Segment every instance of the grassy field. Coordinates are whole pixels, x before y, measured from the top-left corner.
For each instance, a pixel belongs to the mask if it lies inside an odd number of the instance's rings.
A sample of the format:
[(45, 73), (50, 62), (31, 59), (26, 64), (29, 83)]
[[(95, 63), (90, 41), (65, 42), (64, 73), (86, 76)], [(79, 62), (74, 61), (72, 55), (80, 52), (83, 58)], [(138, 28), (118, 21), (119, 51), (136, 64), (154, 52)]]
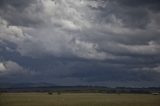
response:
[(119, 94), (121, 95), (115, 94), (100, 94), (82, 93), (72, 93), (57, 95), (58, 94), (49, 95), (46, 93), (5, 93), (0, 95), (0, 106), (160, 106), (160, 95), (142, 94)]

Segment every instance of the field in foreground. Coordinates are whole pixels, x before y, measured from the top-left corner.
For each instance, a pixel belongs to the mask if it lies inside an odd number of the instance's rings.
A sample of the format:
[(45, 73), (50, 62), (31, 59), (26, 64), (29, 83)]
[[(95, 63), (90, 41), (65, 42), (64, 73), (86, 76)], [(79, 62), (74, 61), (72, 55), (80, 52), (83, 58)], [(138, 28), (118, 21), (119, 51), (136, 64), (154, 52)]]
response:
[(0, 95), (0, 106), (160, 106), (160, 95), (142, 94), (119, 94), (121, 95), (115, 94), (104, 94), (78, 93), (66, 93), (59, 95), (55, 94), (51, 95), (49, 95), (46, 93), (5, 93)]

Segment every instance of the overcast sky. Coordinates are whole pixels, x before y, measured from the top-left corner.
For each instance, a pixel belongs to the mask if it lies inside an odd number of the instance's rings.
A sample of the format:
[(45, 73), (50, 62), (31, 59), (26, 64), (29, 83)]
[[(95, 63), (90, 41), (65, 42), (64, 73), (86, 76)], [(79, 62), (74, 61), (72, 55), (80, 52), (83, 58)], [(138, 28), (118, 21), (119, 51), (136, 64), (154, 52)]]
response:
[(91, 85), (114, 86), (160, 86), (160, 0), (0, 0), (0, 83), (12, 82), (16, 83), (31, 82), (44, 82), (53, 83), (59, 85)]

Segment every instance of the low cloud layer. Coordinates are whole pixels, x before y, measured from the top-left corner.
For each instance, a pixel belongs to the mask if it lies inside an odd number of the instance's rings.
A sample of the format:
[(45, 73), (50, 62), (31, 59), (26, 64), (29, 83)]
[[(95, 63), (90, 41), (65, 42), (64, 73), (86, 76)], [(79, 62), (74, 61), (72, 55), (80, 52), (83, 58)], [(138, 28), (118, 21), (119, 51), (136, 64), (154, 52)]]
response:
[[(28, 79), (37, 80), (43, 76), (46, 82), (48, 81), (57, 83), (59, 82), (65, 84), (66, 78), (70, 84), (72, 78), (79, 83), (96, 84), (104, 82), (120, 81), (119, 83), (127, 81), (147, 81), (153, 83), (159, 83), (160, 71), (159, 72), (160, 60), (160, 20), (160, 2), (157, 0), (142, 0), (138, 1), (128, 0), (74, 0), (33, 0), (35, 1), (27, 0), (28, 1), (22, 0), (2, 0), (0, 4), (0, 51), (2, 60), (8, 61), (9, 60), (15, 61), (23, 67), (31, 70), (36, 74), (32, 76), (28, 76)], [(1, 64), (0, 68), (3, 69), (3, 64)], [(5, 80), (4, 75), (2, 80)]]

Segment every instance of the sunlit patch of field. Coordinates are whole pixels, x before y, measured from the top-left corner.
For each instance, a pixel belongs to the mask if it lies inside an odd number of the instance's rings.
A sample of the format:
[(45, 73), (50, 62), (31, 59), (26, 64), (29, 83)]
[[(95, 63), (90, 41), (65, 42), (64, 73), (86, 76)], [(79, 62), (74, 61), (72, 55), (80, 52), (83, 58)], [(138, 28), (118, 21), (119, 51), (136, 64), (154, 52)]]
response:
[(46, 93), (4, 93), (0, 95), (0, 106), (160, 106), (160, 95), (142, 94), (119, 94), (121, 95), (115, 94), (109, 94), (83, 93), (63, 93), (59, 95), (55, 93), (55, 94), (50, 95)]

